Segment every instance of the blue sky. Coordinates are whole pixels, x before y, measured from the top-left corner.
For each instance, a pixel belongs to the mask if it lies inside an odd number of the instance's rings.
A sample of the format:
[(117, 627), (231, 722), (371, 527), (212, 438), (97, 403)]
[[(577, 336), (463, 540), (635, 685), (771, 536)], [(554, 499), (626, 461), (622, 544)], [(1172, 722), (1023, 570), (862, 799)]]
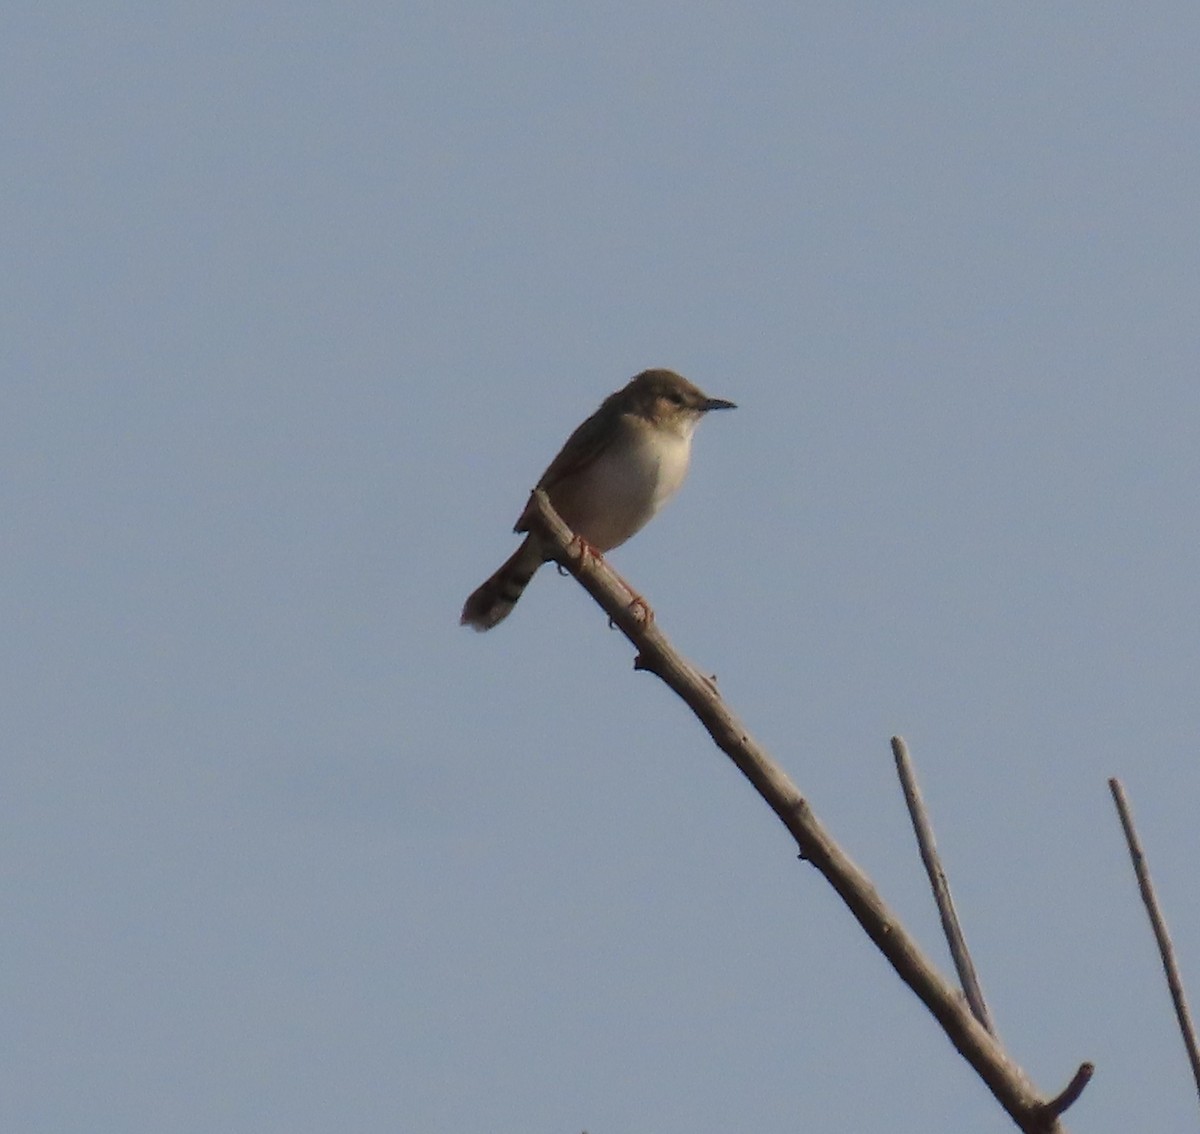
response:
[(997, 1024), (1014, 1057), (1050, 1092), (1087, 1058), (1098, 1068), (1069, 1125), (1094, 1132), (1185, 1128), (1196, 1100), (1104, 781), (1124, 778), (1194, 998), (1200, 995), (1198, 771), (1200, 300), (1200, 10), (1189, 4), (670, 4), (633, 5), (16, 4), (0, 19), (4, 240), (0, 497), (7, 548), (0, 611), (6, 755), (2, 766), (4, 1128), (25, 1131), (393, 1131), (516, 1134), (1012, 1129), (1004, 1115), (737, 774), (571, 580), (544, 570), (507, 623), (482, 637), (457, 627), (462, 600), (515, 546), (508, 528), (565, 435), (609, 392), (645, 366), (669, 366), (740, 407), (702, 425), (689, 483), (656, 522), (613, 556), (679, 648), (708, 672), (935, 958), (945, 957), (892, 769), (888, 737), (908, 738)]

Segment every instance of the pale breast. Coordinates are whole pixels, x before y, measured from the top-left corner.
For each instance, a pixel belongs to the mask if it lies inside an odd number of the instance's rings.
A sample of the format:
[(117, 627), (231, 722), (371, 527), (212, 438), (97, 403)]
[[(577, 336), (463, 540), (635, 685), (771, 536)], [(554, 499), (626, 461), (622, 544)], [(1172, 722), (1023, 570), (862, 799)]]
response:
[(567, 524), (587, 541), (605, 552), (620, 545), (643, 527), (679, 488), (686, 476), (690, 455), (691, 430), (687, 434), (654, 428), (640, 419), (626, 419), (621, 439), (603, 452), (591, 465), (555, 487), (551, 499)]

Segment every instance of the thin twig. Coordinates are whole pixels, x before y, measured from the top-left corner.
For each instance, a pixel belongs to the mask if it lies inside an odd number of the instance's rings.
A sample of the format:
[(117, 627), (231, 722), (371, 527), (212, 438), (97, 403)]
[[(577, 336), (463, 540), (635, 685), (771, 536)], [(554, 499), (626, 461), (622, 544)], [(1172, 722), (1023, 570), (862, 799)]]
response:
[(802, 857), (821, 872), (883, 955), (930, 1011), (949, 1038), (1025, 1134), (1064, 1134), (1065, 1128), (1021, 1068), (974, 1017), (958, 991), (927, 958), (864, 873), (831, 837), (785, 772), (754, 739), (722, 699), (712, 681), (675, 651), (642, 604), (630, 604), (628, 590), (600, 557), (581, 554), (570, 530), (553, 510), (544, 492), (534, 491), (522, 524), (541, 533), (546, 554), (568, 569), (639, 652), (634, 666), (654, 673), (685, 701), (712, 737), (782, 821), (798, 845)]
[(1079, 1097), (1093, 1076), (1095, 1068), (1091, 1062), (1084, 1062), (1080, 1066), (1066, 1087), (1056, 1096), (1045, 1104), (1045, 1109), (1049, 1114), (1056, 1115), (1064, 1113)]
[(926, 870), (952, 957), (968, 1003), (975, 1017), (993, 1036), (996, 1032), (957, 914), (947, 878), (937, 850), (933, 830), (917, 781), (915, 771), (904, 740), (898, 736), (893, 736), (891, 743), (898, 773), (914, 829), (921, 858)]
[(1170, 936), (1159, 906), (1141, 845), (1136, 832), (1124, 788), (1117, 778), (1109, 778), (1109, 784), (1128, 846), (1139, 888), (1156, 940), (1179, 1026), (1197, 1087), (1200, 1093), (1200, 1051), (1187, 1003)]

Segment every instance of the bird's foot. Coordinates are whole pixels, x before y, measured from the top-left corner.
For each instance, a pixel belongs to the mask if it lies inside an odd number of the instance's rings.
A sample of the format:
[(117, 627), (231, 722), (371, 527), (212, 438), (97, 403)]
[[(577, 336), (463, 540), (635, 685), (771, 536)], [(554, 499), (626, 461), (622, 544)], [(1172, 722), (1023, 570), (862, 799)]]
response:
[(646, 627), (654, 621), (654, 612), (642, 595), (630, 591), (633, 597), (628, 605), (631, 612), (635, 612), (640, 622)]
[[(626, 608), (637, 618), (643, 627), (650, 625), (654, 620), (654, 613), (645, 598), (631, 589), (627, 582), (618, 575), (618, 578), (632, 597)], [(615, 621), (611, 616), (608, 621), (610, 628), (616, 628)]]
[(574, 534), (568, 546), (568, 553), (572, 558), (580, 560), (581, 566), (589, 557), (599, 562), (604, 563), (604, 557), (599, 549), (578, 534)]

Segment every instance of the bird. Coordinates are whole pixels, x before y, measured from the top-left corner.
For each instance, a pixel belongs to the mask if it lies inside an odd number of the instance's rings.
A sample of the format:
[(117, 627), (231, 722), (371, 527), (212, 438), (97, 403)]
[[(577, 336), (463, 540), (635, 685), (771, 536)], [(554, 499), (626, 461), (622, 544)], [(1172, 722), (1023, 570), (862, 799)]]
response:
[[(731, 400), (710, 397), (684, 377), (668, 369), (647, 369), (612, 394), (571, 435), (537, 482), (553, 507), (588, 552), (597, 555), (620, 546), (641, 529), (679, 489), (688, 471), (693, 434), (702, 417), (710, 411), (737, 408)], [(538, 569), (548, 559), (541, 536), (531, 530), (515, 553), (466, 599), (459, 623), (481, 632), (491, 629), (508, 616)], [(635, 602), (646, 605), (630, 587)], [(519, 518), (516, 531), (524, 530)]]

